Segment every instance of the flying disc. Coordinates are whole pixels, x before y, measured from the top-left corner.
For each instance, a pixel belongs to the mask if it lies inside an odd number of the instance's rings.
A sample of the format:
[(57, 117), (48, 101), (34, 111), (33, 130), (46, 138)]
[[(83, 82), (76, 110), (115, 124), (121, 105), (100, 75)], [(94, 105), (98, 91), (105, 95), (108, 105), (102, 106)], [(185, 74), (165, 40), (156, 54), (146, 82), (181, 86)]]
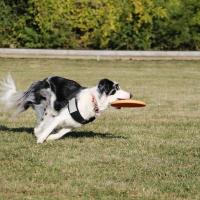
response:
[(142, 101), (130, 99), (126, 100), (117, 100), (112, 103), (111, 102), (111, 106), (118, 108), (125, 107), (143, 107), (147, 105)]

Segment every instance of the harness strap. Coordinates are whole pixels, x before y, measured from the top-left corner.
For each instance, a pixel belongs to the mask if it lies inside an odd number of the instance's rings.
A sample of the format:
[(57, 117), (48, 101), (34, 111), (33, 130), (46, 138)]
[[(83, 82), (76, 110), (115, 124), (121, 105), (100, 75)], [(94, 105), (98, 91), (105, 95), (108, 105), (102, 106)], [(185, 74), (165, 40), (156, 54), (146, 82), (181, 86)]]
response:
[(68, 109), (71, 116), (75, 121), (82, 124), (86, 124), (91, 122), (95, 120), (95, 117), (91, 117), (91, 118), (87, 120), (82, 117), (79, 111), (77, 104), (77, 100), (76, 98), (72, 98), (69, 102), (68, 105)]

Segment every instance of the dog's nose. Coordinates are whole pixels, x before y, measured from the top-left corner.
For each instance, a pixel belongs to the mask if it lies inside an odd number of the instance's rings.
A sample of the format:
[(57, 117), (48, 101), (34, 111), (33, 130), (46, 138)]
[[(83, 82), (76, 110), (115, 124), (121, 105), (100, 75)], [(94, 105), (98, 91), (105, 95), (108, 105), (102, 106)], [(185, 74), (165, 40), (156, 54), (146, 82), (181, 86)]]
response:
[(133, 96), (130, 92), (130, 100)]

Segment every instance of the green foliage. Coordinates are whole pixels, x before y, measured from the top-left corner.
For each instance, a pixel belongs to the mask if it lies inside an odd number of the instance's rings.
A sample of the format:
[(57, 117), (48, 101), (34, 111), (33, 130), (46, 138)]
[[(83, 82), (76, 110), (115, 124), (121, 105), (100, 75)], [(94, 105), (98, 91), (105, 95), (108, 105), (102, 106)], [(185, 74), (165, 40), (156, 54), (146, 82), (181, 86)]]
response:
[(167, 18), (162, 21), (162, 20), (155, 24), (154, 31), (155, 40), (152, 46), (159, 49), (178, 49), (182, 50), (186, 49), (191, 50), (200, 50), (200, 0), (169, 0), (165, 5), (167, 12)]
[(0, 16), (0, 45), (4, 47), (10, 46), (9, 45), (10, 40), (12, 40), (12, 26), (13, 26), (12, 22), (13, 16), (12, 16), (10, 7), (5, 5), (4, 1), (0, 1), (0, 7), (1, 11)]
[(149, 49), (151, 48), (152, 38), (153, 37), (152, 32), (153, 24), (154, 24), (156, 20), (164, 18), (166, 16), (165, 9), (162, 7), (156, 4), (155, 1), (151, 0), (127, 0), (122, 3), (119, 8), (119, 13), (120, 11), (118, 22), (118, 27), (119, 27), (118, 31), (114, 33), (112, 38), (111, 39), (110, 47), (112, 48), (113, 47), (117, 49)]
[(197, 0), (171, 0), (167, 1), (163, 0), (75, 0), (19, 0), (15, 1), (9, 0), (0, 0), (0, 7), (2, 11), (0, 13), (0, 47), (17, 47), (40, 48), (60, 48), (83, 49), (125, 49), (129, 50), (140, 49), (191, 49), (195, 50), (200, 49), (200, 2)]

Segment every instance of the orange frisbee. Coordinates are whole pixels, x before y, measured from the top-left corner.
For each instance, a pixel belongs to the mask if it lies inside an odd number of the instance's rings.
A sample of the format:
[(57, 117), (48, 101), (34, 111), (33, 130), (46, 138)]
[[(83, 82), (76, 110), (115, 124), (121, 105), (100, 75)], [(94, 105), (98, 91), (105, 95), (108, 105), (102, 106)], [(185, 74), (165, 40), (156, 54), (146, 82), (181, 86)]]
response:
[(130, 99), (126, 100), (117, 100), (112, 103), (111, 102), (111, 106), (119, 108), (124, 107), (143, 107), (147, 105), (142, 101)]

